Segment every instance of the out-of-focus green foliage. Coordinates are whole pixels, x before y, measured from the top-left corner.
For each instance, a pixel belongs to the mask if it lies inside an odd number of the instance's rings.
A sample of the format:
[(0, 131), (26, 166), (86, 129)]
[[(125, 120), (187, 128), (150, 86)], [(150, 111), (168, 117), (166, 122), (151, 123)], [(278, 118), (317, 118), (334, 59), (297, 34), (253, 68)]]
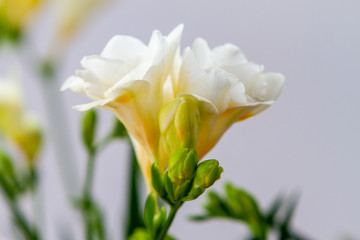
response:
[(214, 191), (209, 192), (206, 204), (204, 206), (205, 214), (192, 216), (191, 219), (195, 221), (201, 221), (219, 218), (226, 218), (242, 222), (247, 226), (252, 235), (247, 239), (258, 240), (264, 240), (268, 239), (268, 232), (271, 230), (277, 237), (280, 240), (290, 239), (295, 240), (302, 240), (309, 239), (292, 230), (291, 222), (298, 198), (298, 197), (294, 195), (287, 199), (281, 196), (276, 199), (268, 211), (262, 210), (254, 197), (249, 193), (242, 189), (236, 187), (229, 183), (225, 184), (225, 195), (220, 195)]
[(0, 44), (4, 41), (14, 42), (18, 42), (21, 38), (23, 32), (30, 19), (33, 14), (37, 9), (42, 1), (43, 0), (1, 0), (0, 3)]

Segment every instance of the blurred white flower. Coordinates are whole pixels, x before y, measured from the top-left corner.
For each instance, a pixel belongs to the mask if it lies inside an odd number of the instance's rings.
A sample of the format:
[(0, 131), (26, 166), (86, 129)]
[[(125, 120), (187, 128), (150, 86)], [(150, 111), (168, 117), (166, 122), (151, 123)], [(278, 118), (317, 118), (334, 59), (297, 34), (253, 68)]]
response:
[(0, 79), (0, 135), (16, 144), (22, 152), (30, 165), (33, 165), (36, 159), (37, 154), (41, 146), (42, 138), (41, 130), (38, 119), (33, 115), (24, 111), (22, 98), (19, 83), (9, 77), (4, 79)]
[(204, 39), (196, 39), (192, 48), (186, 48), (181, 58), (179, 52), (179, 43), (183, 28), (181, 24), (166, 37), (162, 36), (159, 31), (154, 31), (148, 46), (136, 39), (128, 36), (116, 36), (110, 40), (100, 56), (85, 57), (81, 63), (85, 70), (78, 71), (64, 83), (62, 90), (70, 89), (75, 92), (79, 92), (95, 101), (87, 104), (74, 107), (82, 112), (94, 107), (112, 110), (123, 123), (128, 130), (134, 144), (141, 168), (150, 187), (150, 166), (154, 161), (161, 170), (166, 170), (169, 155), (178, 148), (184, 147), (195, 148), (201, 158), (213, 147), (222, 135), (234, 122), (246, 119), (264, 110), (274, 102), (281, 92), (284, 82), (283, 75), (275, 73), (263, 73), (263, 67), (254, 63), (248, 62), (244, 55), (235, 45), (227, 44), (210, 50)]
[(63, 54), (63, 48), (66, 47), (68, 42), (85, 23), (91, 21), (90, 17), (104, 6), (116, 0), (52, 0), (54, 4), (55, 10), (55, 18), (56, 23), (55, 28), (55, 33), (50, 48), (51, 52), (49, 53), (53, 56), (55, 56)]

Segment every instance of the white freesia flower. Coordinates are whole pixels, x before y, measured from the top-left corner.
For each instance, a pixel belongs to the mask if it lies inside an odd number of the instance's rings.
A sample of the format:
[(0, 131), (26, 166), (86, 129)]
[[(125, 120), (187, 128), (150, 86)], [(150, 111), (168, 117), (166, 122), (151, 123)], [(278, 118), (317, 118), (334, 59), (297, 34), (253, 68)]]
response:
[(154, 31), (147, 46), (137, 39), (127, 36), (115, 36), (108, 43), (102, 52), (100, 56), (95, 56), (85, 57), (81, 63), (85, 70), (76, 71), (76, 76), (71, 77), (62, 85), (62, 90), (69, 89), (83, 94), (94, 100), (94, 102), (74, 107), (79, 110), (84, 111), (94, 107), (98, 107), (112, 110), (123, 123), (130, 133), (144, 175), (149, 179), (151, 162), (158, 161), (159, 143), (160, 133), (158, 123), (158, 114), (163, 104), (163, 86), (172, 68), (172, 62), (179, 47), (183, 27), (181, 24), (171, 32), (168, 36), (164, 36), (158, 31)]
[(281, 74), (273, 73), (263, 73), (263, 67), (254, 63), (248, 62), (244, 55), (235, 45), (227, 44), (210, 50), (204, 39), (196, 39), (191, 49), (187, 47), (181, 57), (179, 53), (179, 44), (183, 26), (181, 24), (166, 37), (162, 36), (159, 31), (154, 31), (148, 46), (144, 45), (141, 41), (128, 36), (116, 36), (110, 40), (100, 56), (85, 57), (81, 63), (85, 70), (78, 71), (64, 83), (62, 90), (69, 89), (83, 94), (95, 101), (87, 104), (74, 107), (82, 112), (94, 107), (112, 110), (123, 123), (128, 130), (134, 144), (138, 159), (144, 175), (150, 187), (150, 166), (154, 161), (161, 170), (166, 170), (169, 155), (177, 148), (184, 147), (195, 148), (201, 158), (213, 147), (222, 135), (234, 122), (246, 119), (262, 111), (272, 104), (279, 95), (284, 83), (284, 78)]

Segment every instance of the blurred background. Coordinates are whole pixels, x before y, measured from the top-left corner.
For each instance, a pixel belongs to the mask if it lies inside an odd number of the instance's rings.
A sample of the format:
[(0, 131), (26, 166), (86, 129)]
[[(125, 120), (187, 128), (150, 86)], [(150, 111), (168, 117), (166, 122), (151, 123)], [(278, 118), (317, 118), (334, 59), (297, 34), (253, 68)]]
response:
[[(282, 72), (287, 80), (283, 93), (275, 104), (265, 112), (249, 120), (236, 124), (227, 132), (219, 143), (206, 157), (218, 159), (225, 171), (215, 188), (221, 190), (225, 182), (230, 181), (254, 194), (264, 208), (268, 207), (278, 193), (300, 193), (301, 197), (294, 219), (294, 227), (312, 239), (346, 239), (347, 235), (360, 240), (360, 114), (358, 110), (360, 85), (359, 71), (360, 67), (360, 33), (358, 29), (360, 2), (356, 0), (305, 0), (299, 1), (277, 0), (264, 1), (234, 0), (213, 1), (168, 0), (113, 0), (96, 8), (79, 27), (68, 43), (57, 78), (56, 89), (60, 88), (65, 79), (81, 68), (80, 61), (83, 56), (99, 54), (109, 39), (116, 34), (135, 36), (147, 44), (152, 30), (158, 29), (166, 35), (179, 23), (185, 24), (181, 49), (191, 44), (196, 37), (204, 37), (212, 47), (229, 42), (239, 45), (249, 60), (264, 65), (267, 72)], [(88, 102), (86, 98), (71, 92), (53, 92), (42, 85), (31, 71), (23, 67), (23, 58), (32, 58), (33, 52), (16, 51), (3, 46), (0, 50), (0, 76), (21, 72), (26, 108), (38, 115), (46, 131), (51, 134), (56, 131), (49, 122), (44, 91), (50, 94), (58, 94), (62, 99), (65, 111), (58, 111), (56, 106), (50, 109), (59, 121), (68, 123), (65, 135), (73, 152), (71, 171), (76, 172), (74, 180), (70, 179), (73, 190), (66, 190), (59, 175), (59, 164), (55, 158), (54, 142), (49, 135), (40, 158), (41, 197), (45, 203), (41, 219), (46, 235), (45, 239), (57, 239), (58, 235), (74, 234), (77, 239), (81, 239), (81, 226), (68, 201), (65, 191), (74, 191), (84, 175), (85, 153), (79, 134), (81, 113), (73, 110), (71, 106)], [(118, 141), (112, 143), (98, 158), (95, 180), (95, 196), (104, 208), (111, 239), (120, 239), (126, 206), (128, 166), (128, 148), (126, 143)], [(245, 227), (235, 223), (220, 220), (198, 223), (188, 221), (188, 216), (200, 212), (204, 197), (184, 205), (170, 231), (173, 235), (186, 239), (238, 239), (245, 234)], [(46, 3), (39, 11), (28, 30), (28, 36), (34, 49), (44, 56), (52, 51), (63, 51), (55, 40), (56, 35), (54, 11), (58, 9)], [(11, 236), (10, 220), (2, 198), (0, 198), (0, 236)], [(112, 127), (113, 113), (101, 110), (99, 135), (104, 135)]]

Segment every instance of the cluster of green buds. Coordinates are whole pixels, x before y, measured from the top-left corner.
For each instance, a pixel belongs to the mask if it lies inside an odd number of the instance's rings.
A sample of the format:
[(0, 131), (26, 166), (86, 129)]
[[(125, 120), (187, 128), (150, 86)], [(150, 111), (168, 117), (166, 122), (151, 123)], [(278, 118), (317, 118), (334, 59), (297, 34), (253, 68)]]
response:
[(132, 236), (131, 240), (146, 239), (165, 239), (169, 240), (174, 239), (166, 234), (169, 226), (177, 211), (185, 201), (190, 201), (199, 197), (204, 191), (215, 183), (221, 176), (223, 170), (218, 161), (213, 159), (204, 161), (198, 164), (199, 160), (196, 150), (187, 148), (181, 148), (173, 153), (170, 157), (168, 163), (168, 168), (162, 173), (154, 162), (151, 169), (152, 183), (154, 190), (160, 198), (171, 206), (169, 214), (168, 215), (165, 205), (158, 209), (157, 204), (157, 199), (156, 194), (150, 194), (147, 199), (144, 211), (144, 221), (147, 230), (137, 232)]
[(167, 168), (164, 172), (163, 163), (159, 166), (153, 164), (151, 172), (152, 178), (152, 185), (162, 199), (171, 205), (175, 205), (181, 202), (193, 200), (200, 196), (205, 190), (214, 184), (220, 177), (223, 170), (218, 161), (213, 159), (204, 161), (199, 164), (199, 158), (195, 149), (198, 143), (202, 121), (201, 109), (199, 106), (199, 102), (191, 97), (184, 96), (175, 99), (166, 104), (160, 111), (159, 120), (161, 135), (161, 142), (165, 152), (169, 157), (167, 160)]
[(185, 201), (190, 201), (199, 197), (204, 191), (215, 183), (221, 176), (223, 170), (218, 161), (213, 159), (204, 161), (199, 164), (198, 165), (199, 159), (195, 150), (193, 149), (183, 148), (174, 152), (169, 159), (168, 168), (165, 173), (161, 173), (154, 163), (152, 167), (152, 185), (161, 198), (168, 203), (173, 206), (180, 204)]

